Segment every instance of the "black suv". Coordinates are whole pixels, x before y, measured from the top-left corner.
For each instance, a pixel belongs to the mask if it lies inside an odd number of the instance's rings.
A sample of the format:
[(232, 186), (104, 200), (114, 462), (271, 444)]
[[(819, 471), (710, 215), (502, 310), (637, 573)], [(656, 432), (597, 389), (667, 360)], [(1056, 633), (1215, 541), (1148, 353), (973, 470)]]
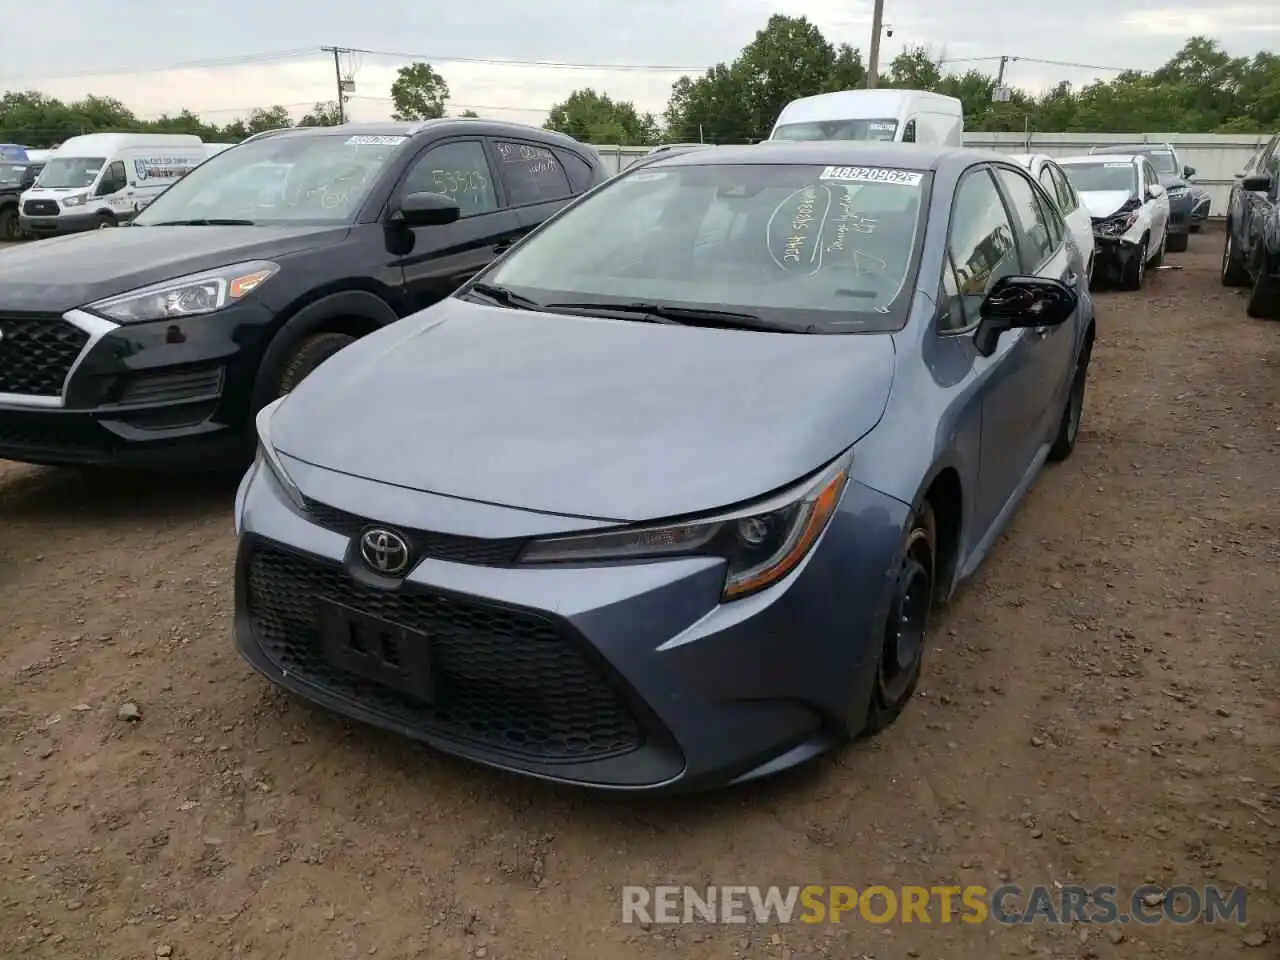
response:
[(328, 128), (296, 128), (259, 135), (213, 157), (161, 194), (127, 226), (48, 239), (0, 254), (0, 458), (35, 463), (197, 467), (236, 463), (253, 455), (255, 411), (290, 389), (326, 358), (361, 336), (438, 302), (566, 204), (608, 177), (598, 153), (567, 136), (522, 125), (476, 119), (450, 118), (414, 123), (352, 124)]
[(1173, 145), (1168, 143), (1144, 143), (1125, 145), (1111, 145), (1091, 149), (1090, 154), (1120, 154), (1146, 157), (1155, 169), (1160, 183), (1166, 190), (1169, 200), (1170, 210), (1166, 246), (1167, 251), (1176, 253), (1188, 250), (1192, 219), (1192, 212), (1196, 202), (1190, 179), (1196, 173), (1195, 168), (1182, 164)]
[(1250, 317), (1280, 319), (1280, 134), (1276, 134), (1254, 155), (1244, 169), (1235, 176), (1228, 203), (1221, 277), (1224, 287), (1252, 286), (1246, 308)]
[(20, 239), (22, 235), (19, 225), (19, 215), (18, 204), (21, 193), (31, 188), (43, 167), (44, 163), (0, 159), (0, 242), (11, 242)]

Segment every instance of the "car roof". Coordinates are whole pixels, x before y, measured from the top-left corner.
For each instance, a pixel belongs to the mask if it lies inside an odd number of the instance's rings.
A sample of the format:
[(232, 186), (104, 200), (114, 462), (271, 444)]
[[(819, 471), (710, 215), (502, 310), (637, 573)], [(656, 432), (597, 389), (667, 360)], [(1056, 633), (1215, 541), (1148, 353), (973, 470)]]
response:
[(1124, 144), (1095, 147), (1090, 150), (1091, 154), (1123, 154), (1127, 155), (1144, 154), (1155, 152), (1171, 152), (1171, 145), (1167, 143), (1145, 143), (1143, 144)]
[(1126, 162), (1135, 163), (1144, 158), (1130, 154), (1107, 153), (1105, 161), (1099, 160), (1100, 154), (1091, 154), (1067, 157), (1054, 158), (1058, 164), (1063, 165), (1082, 163), (1115, 162)]
[(529, 137), (535, 136), (540, 140), (568, 147), (582, 148), (586, 145), (566, 135), (539, 127), (507, 121), (477, 118), (447, 117), (420, 121), (382, 121), (345, 123), (337, 126), (298, 126), (266, 131), (248, 139), (264, 139), (268, 137), (300, 138), (329, 135), (337, 133), (352, 136), (402, 136), (411, 138), (427, 132), (440, 133), (464, 132), (489, 136)]
[(813, 141), (791, 142), (763, 141), (757, 144), (745, 146), (721, 146), (710, 149), (697, 149), (666, 156), (659, 154), (652, 165), (657, 166), (728, 164), (772, 164), (869, 166), (931, 171), (953, 164), (963, 166), (978, 162), (1002, 161), (1010, 163), (1008, 156), (988, 151), (957, 147), (874, 141)]

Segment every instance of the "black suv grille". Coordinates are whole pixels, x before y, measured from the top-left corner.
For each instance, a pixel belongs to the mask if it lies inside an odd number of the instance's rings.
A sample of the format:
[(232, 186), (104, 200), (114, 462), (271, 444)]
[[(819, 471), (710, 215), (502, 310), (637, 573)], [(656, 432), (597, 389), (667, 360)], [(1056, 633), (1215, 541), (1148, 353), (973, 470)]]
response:
[[(487, 539), (445, 534), (436, 532), (407, 530), (395, 524), (389, 524), (406, 536), (412, 543), (414, 556), (431, 558), (464, 564), (484, 566), (508, 566), (514, 564), (526, 541), (522, 539)], [(319, 526), (349, 536), (354, 536), (363, 528), (382, 522), (358, 516), (309, 498), (304, 498), (308, 516)]]
[[(594, 760), (630, 752), (643, 745), (640, 724), (601, 674), (553, 621), (540, 615), (405, 585), (394, 592), (369, 588), (355, 582), (339, 566), (255, 542), (245, 560), (248, 611), (256, 637), (264, 652), (280, 669), (374, 711), (403, 726), (524, 758), (559, 762)], [(431, 704), (355, 676), (327, 661), (315, 610), (319, 600), (333, 601), (429, 636), (437, 692)]]
[(68, 372), (89, 339), (89, 334), (59, 317), (8, 314), (0, 316), (0, 393), (34, 396), (60, 396)]
[(57, 216), (59, 213), (59, 208), (57, 202), (52, 200), (36, 199), (26, 201), (23, 208), (24, 215), (31, 216)]

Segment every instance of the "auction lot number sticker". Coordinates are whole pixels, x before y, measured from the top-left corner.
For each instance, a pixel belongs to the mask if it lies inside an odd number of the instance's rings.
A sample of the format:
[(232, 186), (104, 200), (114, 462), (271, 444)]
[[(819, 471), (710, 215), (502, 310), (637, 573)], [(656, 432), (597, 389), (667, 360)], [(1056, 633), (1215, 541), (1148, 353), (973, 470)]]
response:
[(843, 166), (826, 166), (819, 177), (820, 180), (829, 181), (885, 184), (908, 186), (919, 186), (923, 179), (923, 174), (919, 172), (886, 168), (855, 167)]

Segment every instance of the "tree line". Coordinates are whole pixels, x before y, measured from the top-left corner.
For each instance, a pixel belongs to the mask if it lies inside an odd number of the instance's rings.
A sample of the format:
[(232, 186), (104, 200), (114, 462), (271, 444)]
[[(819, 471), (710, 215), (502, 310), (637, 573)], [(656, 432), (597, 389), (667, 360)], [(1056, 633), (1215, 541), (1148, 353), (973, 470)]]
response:
[[(996, 76), (979, 69), (947, 73), (945, 55), (922, 47), (910, 47), (892, 61), (879, 86), (931, 90), (961, 99), (968, 131), (1270, 133), (1280, 130), (1280, 56), (1265, 51), (1250, 57), (1230, 57), (1214, 39), (1191, 37), (1162, 67), (1148, 73), (1130, 69), (1076, 89), (1066, 81), (1039, 95), (1013, 88), (1006, 100), (995, 101)], [(732, 62), (716, 64), (700, 76), (682, 76), (673, 85), (669, 102), (660, 116), (591, 88), (579, 89), (551, 107), (545, 126), (590, 143), (636, 145), (676, 142), (743, 143), (766, 138), (783, 105), (798, 97), (865, 86), (867, 74), (860, 50), (848, 44), (832, 45), (808, 18), (774, 15)], [(195, 134), (208, 142), (236, 142), (262, 130), (297, 125), (330, 126), (340, 122), (341, 110), (337, 101), (319, 102), (296, 122), (284, 106), (263, 107), (222, 127), (185, 110), (153, 120), (141, 120), (117, 99), (93, 96), (67, 103), (35, 91), (11, 91), (0, 97), (0, 141), (48, 147), (83, 132), (140, 131)], [(446, 79), (429, 64), (418, 62), (400, 68), (390, 90), (396, 120), (430, 119), (447, 115), (450, 92)]]

